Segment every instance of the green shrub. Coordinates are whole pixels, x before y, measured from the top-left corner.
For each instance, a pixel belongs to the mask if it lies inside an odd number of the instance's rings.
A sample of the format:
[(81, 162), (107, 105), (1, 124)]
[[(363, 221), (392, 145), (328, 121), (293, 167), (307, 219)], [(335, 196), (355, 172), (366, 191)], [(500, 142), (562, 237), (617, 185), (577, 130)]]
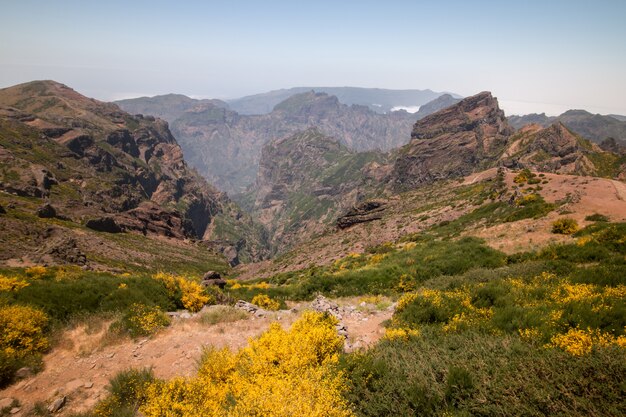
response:
[(208, 311), (201, 313), (199, 320), (202, 323), (208, 325), (213, 325), (221, 323), (228, 323), (248, 319), (250, 316), (244, 311), (231, 306), (217, 305), (209, 309)]
[(366, 352), (346, 355), (340, 362), (349, 379), (348, 399), (352, 402), (357, 416), (405, 416), (478, 415), (482, 416), (501, 415), (559, 415), (568, 416), (591, 415), (623, 415), (623, 376), (626, 371), (626, 362), (619, 348), (609, 348), (598, 351), (582, 360), (557, 349), (543, 349), (524, 342), (515, 334), (505, 336), (473, 331), (456, 334), (445, 334), (424, 328), (421, 337), (413, 339), (408, 343), (383, 342)]
[(136, 415), (138, 408), (146, 401), (146, 390), (151, 383), (155, 382), (155, 378), (152, 369), (148, 368), (142, 369), (131, 369), (120, 372), (110, 380), (109, 388), (109, 395), (98, 403), (93, 414), (102, 417), (131, 417)]
[(606, 216), (601, 214), (595, 213), (596, 214), (589, 215), (585, 217), (586, 222), (587, 221), (600, 222), (608, 222), (609, 220), (610, 219)]
[(559, 234), (570, 235), (575, 233), (578, 229), (578, 225), (575, 219), (568, 218), (564, 218), (556, 220), (552, 224), (552, 233)]

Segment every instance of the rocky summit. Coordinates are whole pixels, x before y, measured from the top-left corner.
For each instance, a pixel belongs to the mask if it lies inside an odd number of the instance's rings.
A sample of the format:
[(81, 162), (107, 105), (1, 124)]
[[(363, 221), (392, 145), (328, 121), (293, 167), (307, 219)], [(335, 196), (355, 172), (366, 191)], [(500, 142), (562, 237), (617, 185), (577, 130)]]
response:
[(412, 130), (410, 143), (398, 150), (391, 177), (392, 185), (398, 189), (408, 188), (446, 178), (463, 176), (481, 168), (485, 168), (494, 163), (507, 142), (507, 137), (514, 131), (509, 126), (503, 112), (499, 107), (496, 99), (488, 91), (467, 98), (452, 106), (430, 115), (416, 122)]

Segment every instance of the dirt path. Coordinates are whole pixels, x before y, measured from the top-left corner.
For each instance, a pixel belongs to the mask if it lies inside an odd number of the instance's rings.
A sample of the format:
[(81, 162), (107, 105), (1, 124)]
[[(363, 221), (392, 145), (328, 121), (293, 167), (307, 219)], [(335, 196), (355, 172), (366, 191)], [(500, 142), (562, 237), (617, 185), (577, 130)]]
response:
[[(249, 338), (258, 336), (275, 320), (287, 327), (301, 314), (294, 311), (280, 311), (263, 318), (253, 317), (232, 323), (210, 325), (202, 324), (198, 318), (174, 320), (171, 326), (154, 337), (132, 341), (127, 339), (107, 343), (106, 323), (99, 332), (88, 333), (84, 326), (66, 331), (62, 336), (58, 346), (45, 357), (43, 371), (0, 392), (0, 401), (4, 398), (14, 398), (19, 400), (22, 409), (14, 415), (19, 417), (27, 414), (37, 402), (43, 402), (47, 405), (60, 396), (67, 396), (67, 403), (58, 415), (64, 415), (89, 409), (106, 395), (106, 387), (111, 377), (128, 368), (152, 367), (156, 376), (160, 378), (170, 378), (176, 376), (190, 376), (194, 374), (203, 349), (209, 346), (237, 349), (246, 345)], [(341, 319), (348, 329), (348, 340), (353, 349), (367, 346), (377, 341), (385, 333), (381, 323), (391, 317), (393, 311), (387, 310), (360, 311), (355, 308)]]

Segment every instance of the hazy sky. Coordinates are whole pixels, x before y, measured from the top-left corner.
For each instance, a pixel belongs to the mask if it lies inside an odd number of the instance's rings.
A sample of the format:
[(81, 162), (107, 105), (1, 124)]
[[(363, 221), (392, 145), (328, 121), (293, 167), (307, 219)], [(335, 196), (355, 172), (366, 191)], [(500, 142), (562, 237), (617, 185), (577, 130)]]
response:
[(407, 1), (327, 0), (287, 1), (106, 1), (0, 0), (0, 88), (35, 79), (53, 79), (69, 85), (83, 94), (105, 100), (176, 92), (198, 97), (231, 98), (276, 89), (297, 86), (355, 86), (404, 89), (411, 88), (450, 91), (466, 96), (485, 90), (493, 91), (507, 113), (541, 112), (558, 113), (569, 108), (583, 108), (594, 112), (626, 114), (626, 0), (602, 1)]

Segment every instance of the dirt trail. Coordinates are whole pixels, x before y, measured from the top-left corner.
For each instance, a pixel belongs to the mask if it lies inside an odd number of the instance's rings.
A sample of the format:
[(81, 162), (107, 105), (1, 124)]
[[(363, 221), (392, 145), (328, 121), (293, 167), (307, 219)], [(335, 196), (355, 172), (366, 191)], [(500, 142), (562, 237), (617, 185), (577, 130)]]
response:
[[(106, 387), (111, 377), (123, 370), (130, 368), (152, 367), (156, 376), (160, 378), (170, 378), (176, 376), (190, 376), (194, 374), (203, 349), (209, 346), (218, 348), (227, 347), (235, 350), (246, 345), (249, 338), (256, 337), (266, 330), (271, 322), (278, 321), (288, 328), (301, 313), (293, 311), (280, 311), (262, 318), (254, 317), (232, 323), (210, 325), (202, 324), (198, 318), (186, 319), (174, 319), (171, 326), (154, 337), (132, 341), (127, 339), (106, 343), (106, 323), (99, 332), (88, 333), (84, 326), (65, 331), (58, 345), (44, 359), (44, 370), (11, 386), (0, 392), (0, 398), (14, 398), (19, 400), (22, 409), (15, 416), (24, 416), (38, 402), (45, 402), (46, 406), (61, 394), (67, 397), (67, 403), (58, 414), (64, 415), (89, 409), (106, 395)], [(377, 341), (384, 333), (382, 322), (390, 318), (392, 314), (390, 310), (362, 312), (355, 309), (353, 313), (345, 315), (342, 320), (348, 330), (348, 340), (354, 348), (365, 347)]]

